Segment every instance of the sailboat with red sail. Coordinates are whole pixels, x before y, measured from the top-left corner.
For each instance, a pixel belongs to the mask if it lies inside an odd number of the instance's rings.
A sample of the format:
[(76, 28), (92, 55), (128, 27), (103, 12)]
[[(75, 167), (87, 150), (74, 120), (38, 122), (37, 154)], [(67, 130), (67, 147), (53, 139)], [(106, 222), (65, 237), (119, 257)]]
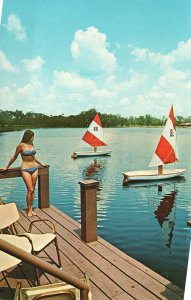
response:
[(157, 166), (158, 168), (153, 170), (131, 171), (127, 172), (123, 172), (124, 179), (123, 180), (123, 184), (129, 181), (138, 181), (157, 180), (168, 179), (176, 177), (181, 175), (185, 173), (186, 169), (163, 169), (163, 165), (174, 163), (179, 161), (178, 155), (177, 138), (176, 128), (174, 114), (173, 106), (172, 105), (169, 115), (155, 151), (151, 160), (149, 167)]
[(102, 156), (111, 155), (112, 150), (98, 150), (98, 147), (107, 146), (107, 145), (104, 140), (104, 133), (102, 124), (98, 114), (97, 112), (96, 114), (87, 130), (81, 139), (89, 145), (93, 147), (92, 150), (84, 151), (73, 152), (71, 157), (74, 158), (80, 157), (95, 156)]

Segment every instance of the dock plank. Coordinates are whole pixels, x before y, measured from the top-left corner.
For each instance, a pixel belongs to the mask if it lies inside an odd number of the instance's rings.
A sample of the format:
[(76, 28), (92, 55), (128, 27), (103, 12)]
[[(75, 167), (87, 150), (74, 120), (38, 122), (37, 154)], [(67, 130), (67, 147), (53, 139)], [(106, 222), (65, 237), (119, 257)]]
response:
[[(98, 253), (101, 253), (102, 256), (111, 263), (117, 266), (121, 270), (126, 273), (126, 275), (135, 280), (140, 284), (141, 282), (145, 288), (146, 288), (157, 295), (161, 292), (161, 299), (166, 299), (166, 297), (172, 297), (172, 299), (179, 299), (183, 298), (183, 290), (176, 286), (166, 279), (137, 261), (115, 247), (104, 240), (98, 237), (98, 242), (89, 243), (89, 245), (92, 249)], [(66, 215), (64, 215), (65, 221), (68, 229), (73, 232), (74, 235), (77, 235), (76, 230), (79, 226), (79, 223), (78, 223)], [(62, 213), (54, 207), (52, 209), (59, 214)], [(58, 217), (51, 212), (51, 216), (56, 219)], [(179, 296), (175, 295), (178, 294)], [(162, 295), (165, 294), (165, 296)]]
[[(74, 259), (77, 252), (75, 254), (75, 250), (73, 247), (69, 247), (68, 242), (64, 242), (63, 237), (64, 239), (64, 232), (60, 241), (58, 238), (59, 245), (61, 250), (60, 251), (62, 263), (64, 271), (67, 271), (76, 276), (79, 278), (82, 278), (86, 262), (82, 261), (85, 258), (80, 258), (78, 255), (76, 265), (78, 265), (78, 261), (80, 260), (82, 264), (81, 271), (75, 272), (72, 270), (71, 265), (75, 266)], [(71, 259), (70, 264), (70, 268), (66, 269), (66, 267), (65, 263), (64, 263), (66, 256), (66, 253), (70, 254), (68, 260)], [(42, 223), (40, 227), (36, 227), (36, 233), (41, 233), (46, 231), (45, 226), (44, 227)], [(48, 219), (47, 215), (45, 215), (43, 211), (38, 211), (38, 215), (39, 217)], [(46, 254), (48, 254), (50, 258), (52, 254), (50, 250), (51, 245), (46, 249)], [(99, 289), (95, 286), (91, 288), (93, 289), (92, 290), (96, 291), (97, 298), (99, 295), (98, 291), (100, 291), (100, 287)], [(89, 275), (96, 276), (96, 268), (93, 273), (92, 266), (91, 267), (91, 274)], [(66, 240), (70, 239), (70, 235), (69, 237), (67, 232), (67, 234), (65, 237)], [(102, 282), (103, 286), (103, 290), (105, 286), (104, 278)], [(99, 277), (100, 279), (100, 273), (98, 273), (96, 280), (98, 280)], [(22, 222), (22, 226), (23, 224), (23, 220), (27, 217), (23, 216), (22, 221), (18, 222)], [(104, 299), (110, 299), (105, 294)], [(118, 290), (114, 292), (116, 293), (117, 292), (118, 294)], [(110, 290), (110, 286), (109, 284), (109, 288)], [(129, 297), (129, 299), (133, 299), (131, 298)], [(64, 257), (64, 261), (63, 260)]]
[[(101, 276), (105, 275), (108, 281), (108, 278), (114, 282), (118, 287), (113, 293), (109, 295), (111, 297), (123, 292), (126, 292), (133, 297), (138, 299), (141, 295), (142, 299), (155, 299), (154, 295), (149, 291), (141, 286), (142, 285), (137, 285), (137, 282), (133, 280), (130, 276), (124, 276), (124, 273), (109, 262), (101, 255), (92, 250), (89, 246), (90, 242), (88, 245), (84, 243), (82, 244), (80, 240), (78, 234), (76, 237), (76, 227), (74, 230), (74, 235), (70, 237), (70, 241), (69, 242), (73, 248), (75, 247), (78, 252), (78, 256), (80, 255), (84, 256), (78, 261), (78, 265), (82, 263), (83, 258), (83, 268), (86, 268), (85, 271), (88, 272), (89, 276), (95, 276), (98, 267), (99, 271), (99, 282)], [(51, 217), (57, 219), (57, 228), (59, 233), (63, 224), (63, 218), (59, 219), (58, 215), (55, 212), (54, 216), (51, 210)], [(106, 278), (104, 282), (104, 276), (101, 281), (104, 283), (104, 289), (106, 289)], [(124, 287), (121, 289), (119, 291), (119, 287)], [(61, 238), (64, 238), (63, 234)], [(74, 259), (76, 256), (74, 253)], [(89, 264), (87, 261), (88, 258)], [(69, 224), (67, 227), (68, 228)]]
[[(100, 250), (96, 250), (97, 253), (101, 253), (102, 257), (105, 252), (107, 255), (106, 259), (113, 264), (117, 261), (118, 267), (119, 269), (124, 271), (130, 278), (136, 279), (139, 284), (141, 283), (144, 287), (146, 289), (150, 290), (151, 293), (155, 293), (156, 295), (160, 294), (160, 299), (183, 299), (183, 291), (179, 288), (172, 284), (161, 276), (151, 270), (152, 277), (147, 273), (149, 269), (143, 265), (136, 262), (136, 267), (132, 264), (136, 261), (110, 244), (104, 241), (103, 239), (99, 238), (98, 242), (90, 243), (89, 242), (89, 247), (93, 247), (95, 251), (95, 245)], [(61, 212), (53, 206), (53, 210), (59, 214), (55, 216), (52, 211), (50, 212), (51, 216), (55, 220), (59, 220), (58, 215), (60, 215), (66, 219), (60, 222), (66, 223), (67, 229), (71, 231), (74, 235), (78, 236), (79, 232), (79, 224), (72, 219), (65, 215), (63, 216)], [(105, 245), (103, 246), (110, 245), (111, 250), (110, 257), (108, 256), (109, 250), (107, 246), (104, 251), (103, 247), (100, 246), (103, 244)], [(129, 265), (124, 265), (124, 256), (126, 261), (127, 261)], [(131, 276), (129, 276), (129, 269), (131, 269)], [(49, 209), (46, 209), (46, 213), (48, 213)], [(136, 297), (135, 293), (133, 293), (133, 297)], [(122, 254), (122, 258), (119, 257)], [(120, 258), (120, 266), (119, 263), (119, 259)], [(111, 273), (109, 269), (109, 274)], [(150, 295), (151, 299), (153, 297)], [(134, 271), (132, 268), (133, 265)], [(119, 276), (118, 279), (119, 282)]]
[[(56, 226), (60, 251), (68, 255), (68, 258), (71, 258), (73, 262), (82, 272), (84, 271), (88, 273), (91, 281), (91, 279), (98, 283), (100, 289), (104, 289), (103, 290), (107, 296), (112, 297), (122, 292), (122, 290), (119, 286), (114, 284), (111, 286), (110, 281), (97, 267), (96, 269), (95, 265), (91, 262), (95, 260), (94, 253), (92, 253), (91, 257), (87, 256), (87, 251), (88, 253), (89, 246), (84, 243), (77, 237), (70, 234), (67, 229), (63, 230), (63, 227), (59, 224), (63, 222), (61, 217), (58, 221), (58, 217), (56, 214)], [(37, 211), (40, 218), (53, 219), (49, 215), (45, 214), (43, 210)]]
[[(28, 218), (24, 210), (20, 210), (20, 218), (17, 227), (19, 234), (27, 231), (31, 221), (45, 218), (51, 220), (56, 226), (58, 240), (63, 270), (79, 278), (83, 277), (84, 272), (88, 273), (90, 280), (93, 297), (93, 300), (130, 300), (134, 299), (141, 300), (157, 299), (166, 300), (183, 300), (184, 291), (163, 277), (137, 261), (98, 236), (98, 241), (92, 242), (87, 244), (80, 240), (80, 224), (52, 205), (50, 208), (42, 209), (34, 209), (38, 214), (36, 217)], [(1, 275), (0, 280), (0, 292), (5, 294), (5, 290), (10, 294), (10, 289), (14, 290), (17, 281), (22, 279), (25, 286), (29, 286), (35, 283), (35, 278), (33, 268), (27, 269), (23, 263), (21, 271), (15, 271), (16, 277), (7, 276), (7, 283)], [(53, 260), (57, 262), (57, 258), (54, 244), (47, 246), (45, 251), (38, 255), (54, 264)], [(40, 281), (44, 284), (51, 282), (59, 282), (54, 277), (42, 272)], [(40, 226), (36, 225), (33, 229), (38, 233), (48, 232), (49, 226), (42, 222)], [(1, 298), (7, 300), (12, 298)]]

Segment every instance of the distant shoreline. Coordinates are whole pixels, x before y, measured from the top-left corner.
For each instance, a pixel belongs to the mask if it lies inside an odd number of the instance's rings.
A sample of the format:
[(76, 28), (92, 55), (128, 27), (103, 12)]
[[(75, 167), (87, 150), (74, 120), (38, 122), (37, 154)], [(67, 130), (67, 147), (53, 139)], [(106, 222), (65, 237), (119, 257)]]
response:
[[(0, 128), (0, 133), (7, 132), (19, 131), (29, 129), (37, 129), (42, 128), (40, 129), (57, 128), (69, 128), (67, 129), (74, 128), (87, 128), (85, 127), (73, 127), (55, 126), (33, 126), (29, 125), (17, 126), (19, 125), (8, 126), (4, 125), (6, 126)], [(163, 128), (163, 126), (156, 126), (152, 125), (148, 126), (144, 125), (135, 125), (131, 126), (125, 126), (107, 127), (103, 127), (106, 128), (120, 128), (122, 129), (127, 128)], [(179, 125), (178, 128), (191, 128), (191, 126), (183, 126)]]
[[(63, 113), (59, 115), (46, 115), (41, 113), (37, 113), (31, 112), (24, 113), (18, 110), (14, 111), (4, 111), (0, 110), (0, 132), (4, 132), (16, 130), (22, 130), (28, 128), (87, 128), (96, 114), (98, 114), (100, 118), (103, 128), (129, 128), (133, 127), (154, 128), (160, 127), (165, 125), (167, 118), (163, 116), (162, 118), (153, 117), (147, 114), (144, 116), (134, 116), (122, 117), (121, 115), (103, 114), (99, 112), (94, 109), (90, 109), (87, 111), (83, 111), (77, 115), (65, 116)], [(178, 116), (175, 120), (177, 126), (187, 127), (191, 126), (191, 117), (185, 118)]]

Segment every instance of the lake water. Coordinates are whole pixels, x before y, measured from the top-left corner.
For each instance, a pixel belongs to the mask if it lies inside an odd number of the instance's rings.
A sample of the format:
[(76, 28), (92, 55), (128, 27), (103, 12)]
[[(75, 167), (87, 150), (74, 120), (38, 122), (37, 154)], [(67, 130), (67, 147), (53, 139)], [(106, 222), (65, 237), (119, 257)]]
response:
[[(146, 169), (163, 128), (139, 128), (105, 129), (105, 138), (112, 152), (111, 157), (100, 157), (95, 160), (90, 157), (86, 158), (71, 159), (71, 153), (82, 145), (80, 141), (85, 129), (57, 129), (35, 129), (35, 146), (37, 150), (37, 157), (43, 162), (50, 164), (50, 199), (51, 203), (80, 223), (80, 188), (78, 181), (86, 179), (94, 179), (99, 181), (99, 189), (97, 193), (98, 234), (105, 239), (126, 253), (181, 287), (184, 287), (185, 282), (191, 232), (190, 228), (186, 224), (191, 218), (191, 145), (190, 137), (191, 129), (187, 128), (176, 129), (178, 133), (179, 153), (180, 161), (177, 167), (188, 169), (184, 177), (179, 179), (152, 183), (130, 184), (124, 188), (122, 184), (122, 171)], [(21, 178), (0, 180), (0, 196), (6, 202), (16, 202), (21, 209), (26, 205), (25, 200), (26, 188)], [(0, 167), (5, 166), (22, 136), (23, 131), (0, 133)], [(20, 157), (12, 166), (20, 166)], [(34, 203), (37, 205), (37, 190)]]

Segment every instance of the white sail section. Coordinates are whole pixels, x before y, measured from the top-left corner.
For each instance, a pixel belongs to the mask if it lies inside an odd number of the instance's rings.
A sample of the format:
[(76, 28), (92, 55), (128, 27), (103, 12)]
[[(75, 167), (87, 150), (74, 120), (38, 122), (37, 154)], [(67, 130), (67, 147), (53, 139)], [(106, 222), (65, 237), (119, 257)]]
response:
[(173, 107), (172, 106), (165, 126), (155, 151), (149, 165), (149, 167), (157, 166), (172, 163), (178, 160), (178, 150), (176, 142), (176, 129), (174, 117)]
[(101, 141), (104, 142), (104, 136), (103, 127), (101, 126), (93, 120), (90, 125), (88, 129), (88, 131)]
[(167, 120), (166, 124), (163, 130), (162, 135), (167, 140), (174, 150), (176, 153), (176, 141), (177, 137), (176, 128), (174, 128), (175, 125), (173, 123), (170, 117)]
[(164, 165), (164, 163), (159, 157), (159, 156), (154, 153), (150, 162), (148, 166), (148, 167), (152, 167), (162, 165)]

